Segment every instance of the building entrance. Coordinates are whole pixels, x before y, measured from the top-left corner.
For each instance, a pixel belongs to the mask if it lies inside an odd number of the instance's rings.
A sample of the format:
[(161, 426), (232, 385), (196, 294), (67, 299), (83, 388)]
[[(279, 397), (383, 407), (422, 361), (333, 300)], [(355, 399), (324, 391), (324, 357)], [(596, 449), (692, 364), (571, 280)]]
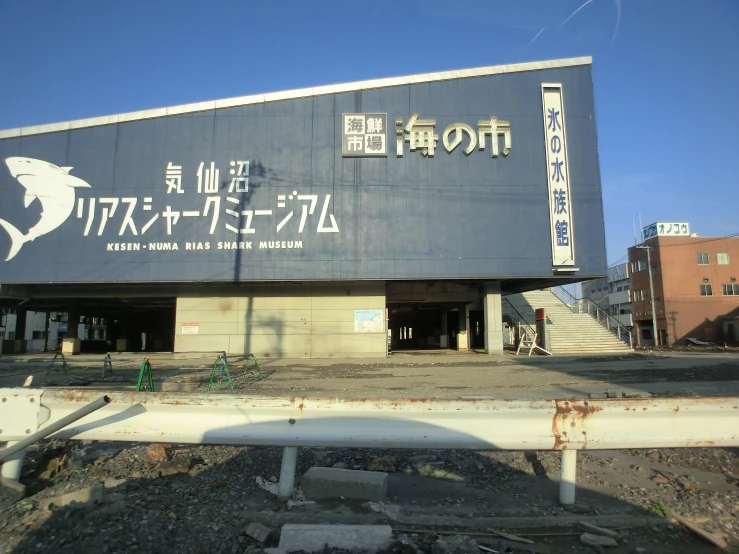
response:
[(460, 328), (460, 312), (457, 304), (445, 303), (437, 304), (417, 303), (388, 304), (389, 320), (390, 349), (394, 351), (403, 350), (420, 350), (457, 349), (457, 338)]

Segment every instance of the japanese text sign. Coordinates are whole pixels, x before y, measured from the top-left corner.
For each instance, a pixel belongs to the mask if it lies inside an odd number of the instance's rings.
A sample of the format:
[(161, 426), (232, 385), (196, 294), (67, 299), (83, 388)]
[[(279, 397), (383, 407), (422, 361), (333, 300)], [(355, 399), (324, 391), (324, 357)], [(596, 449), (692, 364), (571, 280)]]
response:
[(571, 200), (564, 111), (561, 84), (542, 84), (542, 97), (548, 183), (552, 248), (552, 263), (554, 267), (574, 265), (574, 249)]

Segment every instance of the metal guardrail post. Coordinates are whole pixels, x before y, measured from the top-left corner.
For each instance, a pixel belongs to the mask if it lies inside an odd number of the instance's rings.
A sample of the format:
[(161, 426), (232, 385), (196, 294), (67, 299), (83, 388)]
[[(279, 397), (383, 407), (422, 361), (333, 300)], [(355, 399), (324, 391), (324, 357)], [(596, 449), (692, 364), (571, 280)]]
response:
[[(739, 397), (558, 400), (428, 399), (419, 407), (417, 399), (353, 399), (219, 395), (164, 393), (145, 395), (127, 392), (109, 392), (110, 406), (103, 412), (90, 413), (85, 425), (59, 429), (56, 438), (197, 444), (272, 445), (284, 448), (277, 495), (288, 500), (294, 487), (298, 447), (327, 446), (334, 448), (412, 448), (532, 450), (562, 450), (559, 498), (563, 505), (575, 503), (577, 449), (607, 450), (639, 448), (739, 447)], [(39, 433), (49, 433), (55, 426), (79, 415), (79, 406), (94, 407), (98, 391), (9, 388), (0, 391), (0, 422), (5, 438), (16, 446), (6, 449), (8, 463), (3, 466), (2, 475), (13, 481), (20, 475), (20, 453), (12, 449), (25, 448), (31, 431), (43, 424)], [(48, 419), (39, 423), (40, 406)], [(300, 425), (275, 424), (279, 421), (296, 423), (299, 418)], [(118, 417), (133, 410), (135, 417)]]
[(562, 505), (571, 505), (575, 503), (576, 483), (577, 450), (566, 449), (561, 451), (561, 468), (560, 483), (559, 500)]
[(297, 463), (298, 447), (288, 446), (283, 448), (283, 454), (280, 475), (278, 483), (278, 499), (285, 502), (292, 497), (294, 485)]
[[(21, 449), (12, 455), (2, 463), (2, 468), (0, 473), (3, 479), (5, 479), (9, 481), (18, 482), (21, 475), (23, 462), (25, 453), (25, 449)], [(20, 442), (19, 441), (9, 441), (7, 448), (11, 448)]]

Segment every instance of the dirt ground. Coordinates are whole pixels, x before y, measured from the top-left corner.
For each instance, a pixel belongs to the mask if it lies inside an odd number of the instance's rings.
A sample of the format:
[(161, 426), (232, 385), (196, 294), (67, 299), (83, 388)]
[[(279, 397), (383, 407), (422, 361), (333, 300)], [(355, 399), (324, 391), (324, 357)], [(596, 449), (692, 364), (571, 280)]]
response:
[[(578, 503), (566, 509), (558, 504), (560, 454), (548, 451), (530, 452), (300, 448), (297, 475), (317, 466), (388, 472), (388, 502), (375, 504), (340, 500), (284, 505), (256, 482), (258, 477), (275, 482), (280, 470), (281, 449), (272, 447), (165, 445), (156, 461), (147, 458), (148, 444), (46, 441), (27, 456), (21, 481), (26, 487), (25, 496), (7, 503), (0, 516), (0, 552), (259, 552), (266, 546), (274, 546), (283, 523), (388, 523), (397, 541), (392, 552), (454, 552), (442, 538), (474, 537), (479, 545), (500, 552), (597, 552), (598, 548), (581, 544), (580, 520), (620, 531), (619, 546), (606, 550), (617, 553), (717, 552), (721, 551), (677, 523), (669, 514), (686, 517), (706, 531), (730, 537), (739, 534), (739, 449), (678, 449), (581, 452), (578, 457)], [(540, 398), (570, 398), (594, 396), (739, 396), (739, 354), (733, 351), (691, 352), (642, 352), (620, 356), (548, 357), (406, 354), (379, 360), (260, 360), (260, 373), (244, 374), (243, 359), (228, 358), (236, 390), (220, 385), (211, 394), (335, 396), (339, 397)], [(103, 378), (101, 356), (69, 359), (68, 372), (50, 370), (48, 356), (0, 358), (0, 387), (19, 386), (32, 375), (32, 387), (80, 387), (107, 390), (134, 390), (142, 356), (113, 356), (113, 371)], [(183, 359), (150, 355), (157, 389), (206, 392), (213, 357)], [(93, 508), (47, 506), (54, 497), (107, 482), (106, 499)], [(250, 522), (260, 522), (274, 531), (264, 545), (245, 534)], [(498, 530), (535, 540), (535, 545), (524, 545), (495, 535)]]
[[(257, 521), (275, 530), (267, 545), (274, 545), (279, 528), (283, 523), (390, 523), (397, 539), (404, 537), (414, 544), (413, 552), (437, 552), (433, 546), (441, 536), (468, 535), (493, 549), (502, 544), (494, 532), (503, 531), (533, 540), (534, 546), (506, 541), (511, 551), (553, 553), (598, 551), (580, 543), (579, 520), (618, 530), (622, 537), (613, 553), (649, 552), (654, 553), (694, 552), (705, 553), (720, 551), (663, 515), (662, 508), (691, 519), (707, 531), (731, 534), (739, 532), (737, 486), (739, 459), (734, 449), (702, 449), (582, 452), (578, 464), (578, 503), (564, 510), (557, 502), (559, 455), (553, 452), (521, 452), (438, 450), (299, 449), (298, 476), (314, 466), (386, 471), (389, 475), (387, 503), (334, 500), (305, 505), (286, 506), (256, 483), (257, 477), (274, 481), (279, 474), (281, 449), (272, 447), (166, 445), (164, 458), (152, 462), (147, 456), (148, 444), (49, 442), (28, 456), (21, 481), (27, 486), (26, 497), (0, 513), (0, 552), (258, 552), (265, 546), (244, 534), (249, 523)], [(59, 495), (117, 479), (103, 504), (89, 508), (45, 506)]]
[[(340, 359), (318, 360), (281, 359), (259, 360), (260, 375), (254, 374), (253, 364), (245, 375), (243, 357), (228, 357), (228, 363), (235, 389), (240, 393), (260, 395), (304, 395), (354, 397), (428, 397), (438, 398), (489, 397), (513, 399), (541, 399), (603, 396), (608, 393), (621, 397), (688, 395), (712, 396), (739, 395), (739, 353), (731, 350), (724, 352), (649, 352), (612, 356), (562, 356), (556, 357), (470, 354), (426, 352), (395, 354), (385, 359)], [(30, 374), (34, 379), (33, 386), (66, 386), (113, 390), (134, 390), (143, 356), (113, 355), (113, 371), (102, 379), (102, 355), (70, 358), (68, 375), (58, 370), (49, 372), (49, 356), (30, 356), (0, 359), (0, 386), (20, 386)], [(149, 355), (157, 390), (192, 392), (204, 391), (207, 387), (215, 356), (179, 360), (169, 355)], [(219, 387), (213, 392), (232, 392), (226, 387)]]

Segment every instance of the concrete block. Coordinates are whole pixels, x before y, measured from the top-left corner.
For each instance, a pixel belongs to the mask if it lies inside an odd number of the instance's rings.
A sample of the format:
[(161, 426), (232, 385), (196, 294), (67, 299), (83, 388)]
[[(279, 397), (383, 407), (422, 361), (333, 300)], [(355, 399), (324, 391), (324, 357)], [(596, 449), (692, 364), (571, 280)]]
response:
[(384, 501), (386, 496), (388, 474), (383, 472), (361, 471), (333, 468), (313, 467), (306, 472), (301, 481), (301, 486), (307, 498), (318, 499), (335, 498), (339, 497), (380, 501)]
[(71, 505), (76, 505), (80, 507), (92, 507), (105, 501), (105, 488), (103, 484), (99, 484), (94, 486), (79, 490), (55, 497), (46, 504), (47, 508), (52, 504), (57, 507), (61, 507)]
[(282, 528), (279, 546), (279, 551), (286, 553), (300, 551), (311, 553), (316, 552), (322, 552), (324, 548), (348, 550), (354, 552), (368, 552), (373, 553), (388, 547), (392, 539), (392, 528), (387, 525), (343, 525), (321, 524), (316, 525), (296, 524), (286, 524)]
[(62, 353), (66, 355), (76, 355), (80, 353), (81, 341), (79, 338), (65, 338), (62, 342)]
[(266, 541), (269, 536), (271, 532), (270, 528), (260, 523), (256, 522), (251, 522), (247, 528), (246, 533), (248, 536), (262, 543)]
[(590, 546), (611, 547), (618, 547), (618, 542), (613, 538), (604, 536), (587, 533), (581, 534), (580, 540), (582, 544)]
[(112, 490), (124, 490), (127, 486), (127, 479), (123, 478), (122, 479), (108, 478), (103, 483), (105, 489)]

